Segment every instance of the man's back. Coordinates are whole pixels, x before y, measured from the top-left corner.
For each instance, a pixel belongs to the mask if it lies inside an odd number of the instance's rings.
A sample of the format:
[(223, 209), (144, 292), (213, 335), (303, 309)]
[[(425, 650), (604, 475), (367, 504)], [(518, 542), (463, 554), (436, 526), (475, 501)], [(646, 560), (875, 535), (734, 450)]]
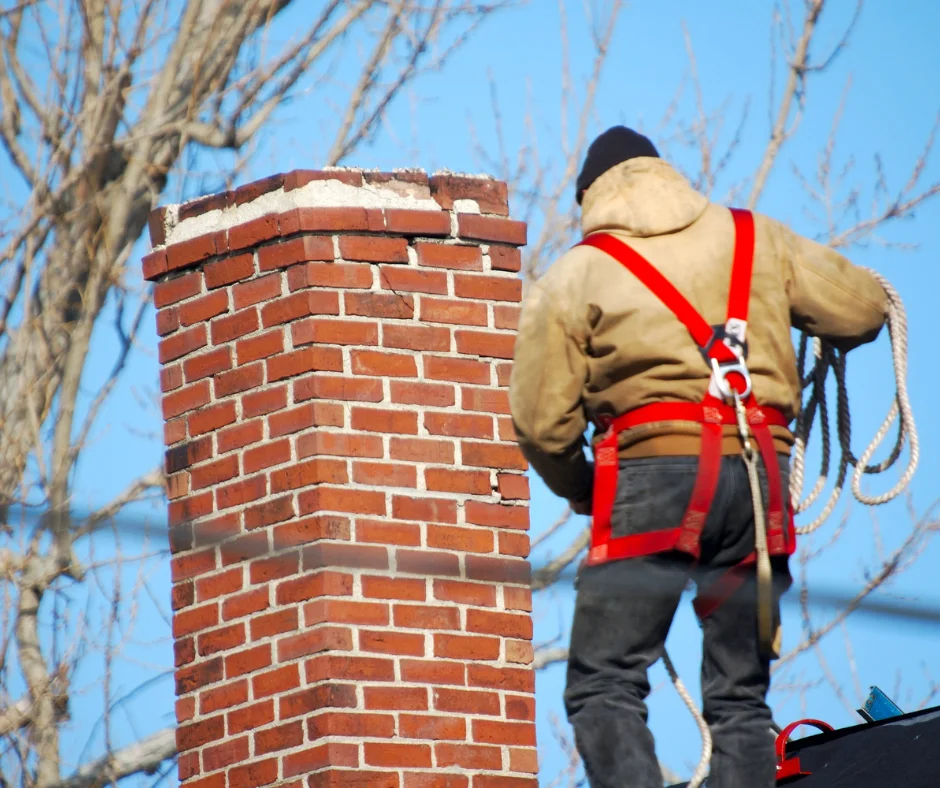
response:
[[(556, 262), (528, 294), (520, 323), (510, 395), (512, 412), (522, 449), (555, 492), (562, 495), (574, 480), (559, 478), (570, 471), (568, 454), (586, 428), (588, 419), (619, 415), (640, 406), (663, 401), (701, 402), (711, 372), (682, 322), (613, 258), (590, 247), (577, 247)], [(755, 213), (755, 248), (748, 331), (748, 364), (757, 400), (791, 418), (798, 413), (801, 394), (790, 331), (791, 325), (827, 339), (846, 350), (875, 338), (884, 323), (885, 295), (874, 279), (832, 250), (797, 236), (775, 220)], [(598, 232), (612, 233), (652, 263), (713, 326), (725, 323), (735, 231), (730, 212), (694, 191), (681, 175), (661, 159), (642, 157), (623, 162), (602, 174), (585, 194), (581, 225), (585, 235)], [(695, 425), (673, 423), (649, 427), (620, 443), (625, 456), (697, 454)], [(786, 451), (792, 438), (786, 429), (777, 428), (774, 435), (780, 451)], [(730, 430), (727, 453), (739, 451)]]

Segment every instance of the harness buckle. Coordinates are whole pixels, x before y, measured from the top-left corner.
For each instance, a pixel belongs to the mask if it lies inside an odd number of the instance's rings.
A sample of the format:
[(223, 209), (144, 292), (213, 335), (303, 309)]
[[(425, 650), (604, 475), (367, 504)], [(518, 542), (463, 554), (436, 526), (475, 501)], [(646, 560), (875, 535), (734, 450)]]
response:
[[(743, 358), (738, 357), (736, 361), (722, 363), (713, 358), (709, 359), (712, 370), (712, 383), (724, 400), (729, 402), (739, 397), (743, 400), (750, 396), (752, 389), (752, 383), (749, 371)], [(727, 381), (727, 375), (732, 373), (740, 375), (744, 381), (746, 387), (740, 392)]]

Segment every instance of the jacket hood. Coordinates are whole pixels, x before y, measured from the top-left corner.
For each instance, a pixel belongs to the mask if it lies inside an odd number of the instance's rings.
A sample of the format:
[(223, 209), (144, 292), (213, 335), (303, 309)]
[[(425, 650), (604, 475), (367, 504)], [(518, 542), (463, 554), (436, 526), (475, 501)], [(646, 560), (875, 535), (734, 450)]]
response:
[(694, 190), (686, 179), (670, 165), (660, 158), (638, 157), (617, 165), (600, 176), (585, 193), (582, 205), (581, 229), (584, 235), (599, 231), (615, 231), (639, 238), (673, 233), (688, 227), (704, 213), (709, 204), (708, 198)]

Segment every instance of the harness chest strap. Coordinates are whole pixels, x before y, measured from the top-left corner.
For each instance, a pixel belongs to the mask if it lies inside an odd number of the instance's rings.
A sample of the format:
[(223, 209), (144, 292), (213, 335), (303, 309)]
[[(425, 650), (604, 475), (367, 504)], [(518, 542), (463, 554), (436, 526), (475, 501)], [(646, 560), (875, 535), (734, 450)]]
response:
[[(739, 392), (747, 412), (747, 422), (767, 470), (768, 484), (767, 519), (768, 552), (772, 555), (790, 555), (795, 548), (795, 534), (783, 492), (770, 425), (787, 426), (788, 422), (777, 410), (759, 407), (750, 390), (750, 380), (743, 360), (753, 259), (754, 237), (753, 217), (748, 211), (733, 210), (735, 245), (726, 323), (717, 329), (711, 327), (679, 291), (637, 251), (607, 233), (588, 236), (581, 244), (595, 247), (616, 259), (668, 307), (685, 326), (714, 371), (702, 403), (655, 403), (627, 413), (611, 422), (603, 439), (595, 448), (594, 507), (591, 546), (586, 563), (590, 565), (677, 549), (699, 558), (701, 533), (713, 500), (720, 472), (722, 426), (737, 424), (737, 412), (720, 399)], [(698, 474), (688, 508), (678, 527), (612, 539), (611, 514), (616, 495), (619, 464), (619, 433), (641, 424), (675, 420), (696, 422), (702, 426)]]

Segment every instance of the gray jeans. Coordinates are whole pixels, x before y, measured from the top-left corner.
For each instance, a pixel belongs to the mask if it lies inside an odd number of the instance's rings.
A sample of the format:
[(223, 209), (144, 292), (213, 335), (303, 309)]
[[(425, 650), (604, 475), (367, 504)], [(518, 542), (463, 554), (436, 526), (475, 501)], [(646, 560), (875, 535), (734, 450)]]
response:
[[(648, 668), (662, 656), (665, 640), (683, 591), (692, 575), (693, 565), (687, 557), (674, 553), (618, 561), (582, 569), (579, 575), (565, 694), (566, 709), (591, 788), (662, 788), (663, 782), (647, 722)], [(768, 660), (760, 655), (756, 618), (756, 591), (752, 575), (734, 596), (704, 620), (701, 678), (704, 714), (713, 735), (713, 752), (707, 788), (775, 788), (775, 768), (771, 712), (765, 701), (770, 681)], [(696, 457), (664, 457), (621, 461), (612, 525), (613, 537), (678, 526), (690, 498), (699, 463)], [(754, 550), (753, 509), (746, 469), (741, 457), (724, 457), (714, 503), (703, 530), (699, 563), (694, 577), (704, 587)], [(775, 605), (790, 582), (786, 558), (775, 562)], [(784, 491), (788, 489), (788, 457), (779, 456)], [(766, 501), (766, 475), (761, 467), (761, 480)]]

